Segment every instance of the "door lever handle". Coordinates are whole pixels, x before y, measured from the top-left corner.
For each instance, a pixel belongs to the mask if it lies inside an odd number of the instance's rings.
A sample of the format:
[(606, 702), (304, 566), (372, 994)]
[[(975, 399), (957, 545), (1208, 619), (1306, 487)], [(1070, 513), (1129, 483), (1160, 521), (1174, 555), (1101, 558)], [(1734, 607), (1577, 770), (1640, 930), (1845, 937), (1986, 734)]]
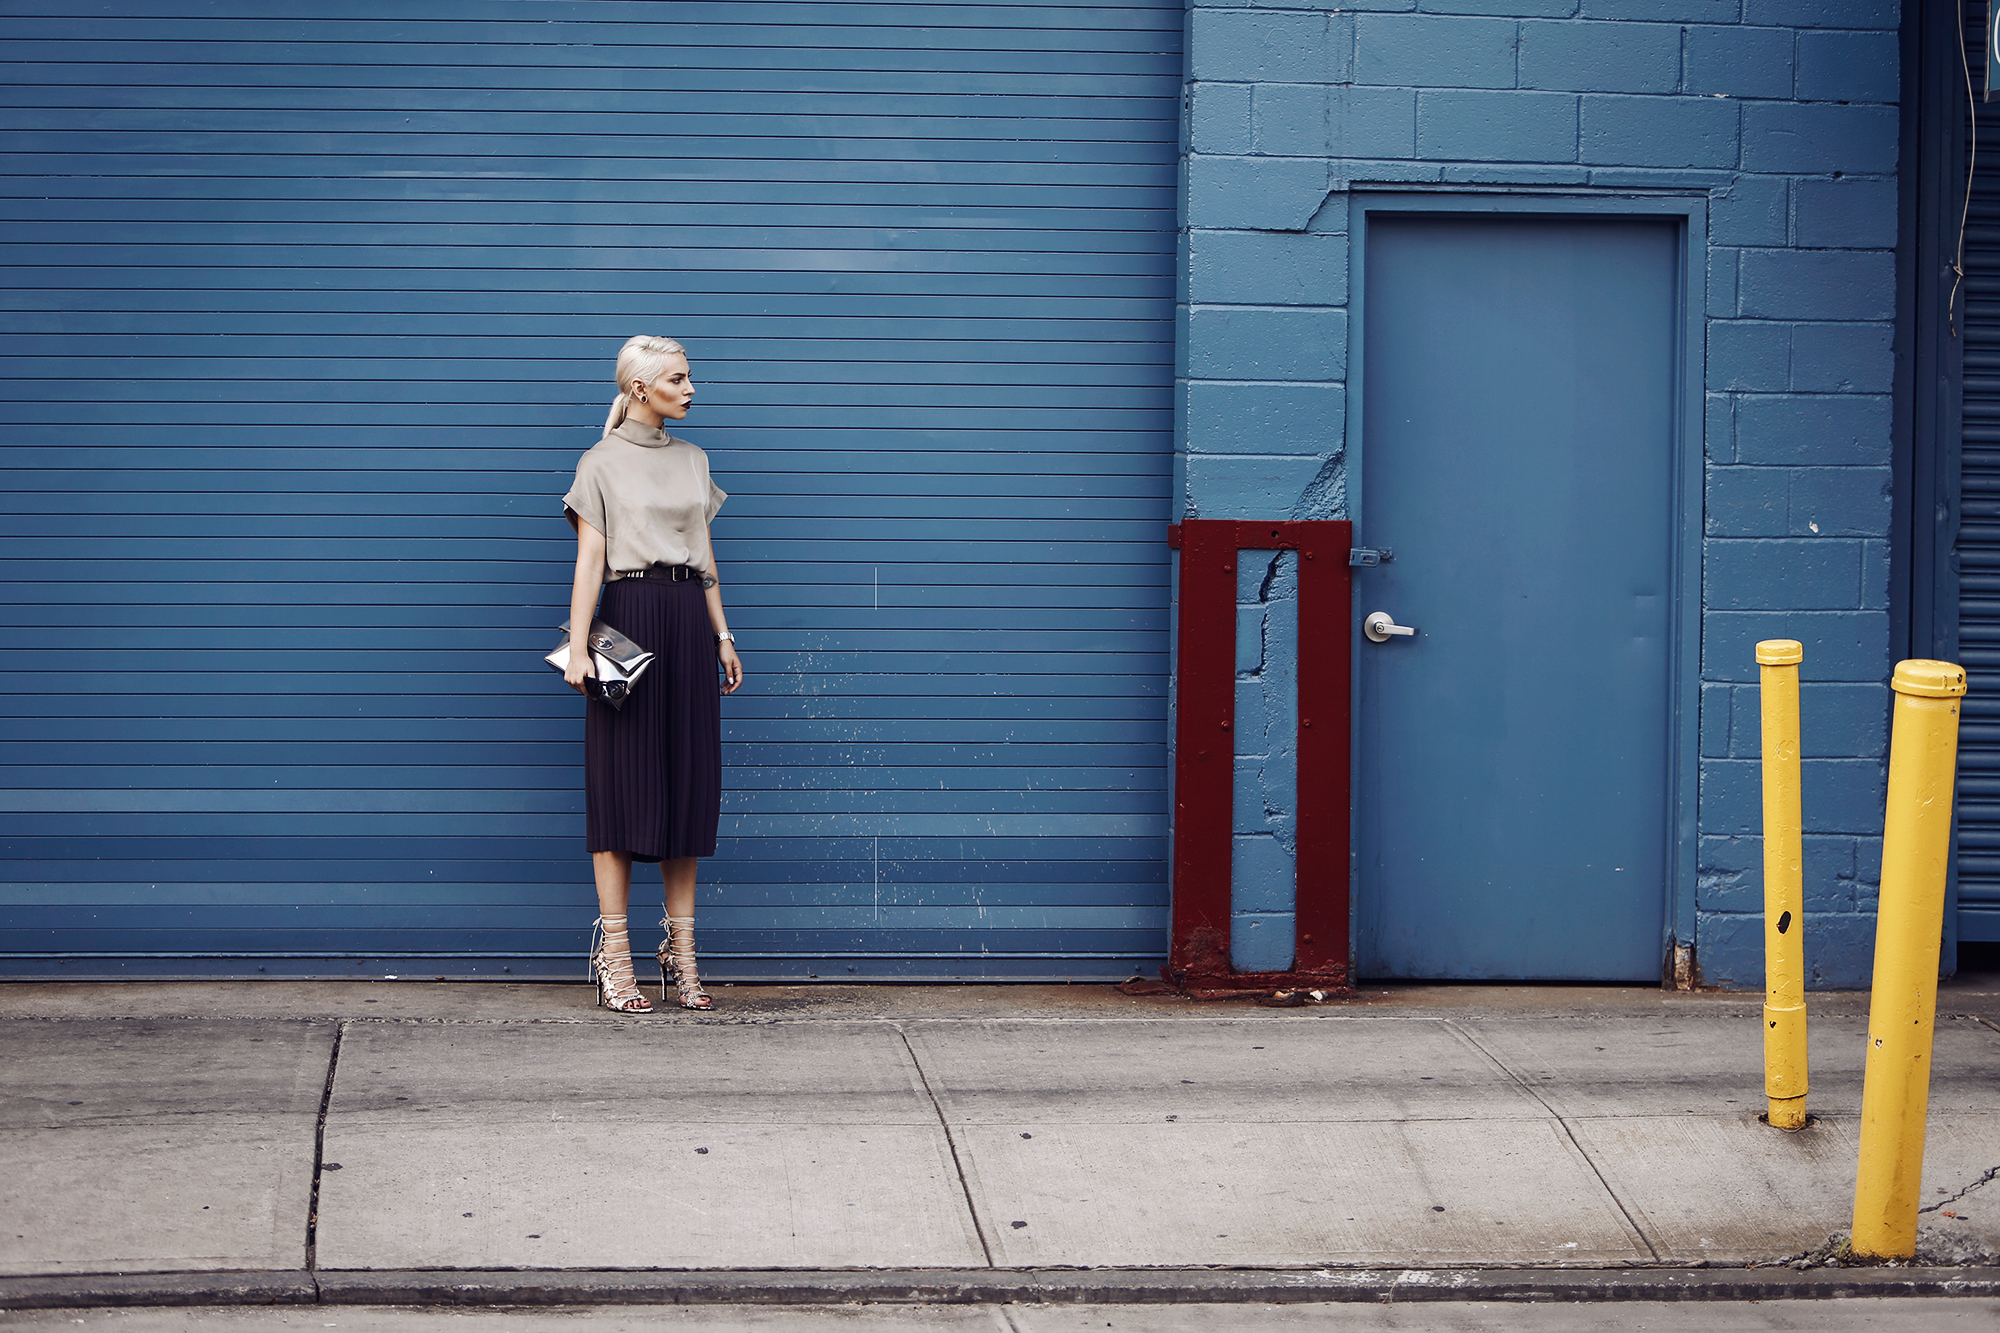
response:
[(1369, 614), (1363, 622), (1363, 630), (1366, 637), (1373, 642), (1380, 643), (1386, 642), (1393, 636), (1414, 636), (1417, 632), (1415, 628), (1396, 624), (1388, 612), (1377, 611)]

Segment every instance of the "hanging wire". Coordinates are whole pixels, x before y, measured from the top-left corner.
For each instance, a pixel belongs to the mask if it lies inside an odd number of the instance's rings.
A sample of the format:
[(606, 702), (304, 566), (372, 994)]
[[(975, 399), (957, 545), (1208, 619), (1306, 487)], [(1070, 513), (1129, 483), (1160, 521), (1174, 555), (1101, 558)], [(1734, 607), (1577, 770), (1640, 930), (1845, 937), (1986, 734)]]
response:
[[(1956, 300), (1964, 280), (1964, 253), (1970, 203), (1975, 177), (1978, 134), (1978, 104), (1975, 98), (1969, 55), (1966, 43), (1966, 18), (1964, 0), (1957, 0), (1956, 13), (1962, 72), (1968, 99), (1969, 145), (1966, 181), (1954, 261), (1951, 267), (1954, 277), (1948, 304), (1948, 328), (1953, 339), (1960, 337), (1956, 322)], [(1987, 39), (1982, 37), (1982, 53)]]

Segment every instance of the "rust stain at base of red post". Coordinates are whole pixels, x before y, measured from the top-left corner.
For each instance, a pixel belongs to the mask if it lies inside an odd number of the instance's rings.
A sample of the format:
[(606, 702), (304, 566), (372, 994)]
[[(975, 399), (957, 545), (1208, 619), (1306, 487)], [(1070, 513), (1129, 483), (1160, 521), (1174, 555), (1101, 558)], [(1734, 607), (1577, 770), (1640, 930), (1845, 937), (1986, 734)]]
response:
[[(1169, 542), (1181, 551), (1173, 846), (1173, 905), (1169, 960), (1162, 977), (1182, 992), (1205, 998), (1304, 987), (1348, 992), (1349, 976), (1350, 551), (1352, 528), (1348, 521), (1254, 522), (1229, 520), (1190, 520), (1169, 529)], [(1230, 966), (1237, 553), (1244, 550), (1294, 550), (1299, 556), (1297, 851), (1294, 966), (1287, 972), (1241, 973)]]

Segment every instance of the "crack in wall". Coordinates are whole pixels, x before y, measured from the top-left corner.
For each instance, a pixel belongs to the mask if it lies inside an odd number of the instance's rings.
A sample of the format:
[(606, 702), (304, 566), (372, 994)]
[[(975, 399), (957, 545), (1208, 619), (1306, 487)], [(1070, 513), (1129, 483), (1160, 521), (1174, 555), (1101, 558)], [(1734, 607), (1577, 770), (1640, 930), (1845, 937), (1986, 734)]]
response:
[(1277, 957), (1277, 923), (1296, 909), (1295, 773), (1297, 744), (1296, 657), (1299, 558), (1296, 551), (1246, 548), (1240, 551), (1236, 595), (1240, 648), (1235, 679), (1239, 695), (1232, 825), (1235, 850), (1231, 878), (1232, 916), (1238, 923), (1230, 952), (1237, 968), (1271, 970), (1291, 966), (1290, 929), (1282, 930), (1287, 948)]
[(1257, 799), (1267, 828), (1261, 831), (1275, 838), (1288, 856), (1296, 857), (1291, 804), (1282, 788), (1295, 788), (1295, 775), (1290, 771), (1296, 749), (1296, 705), (1286, 667), (1290, 665), (1288, 646), (1275, 631), (1273, 614), (1280, 606), (1296, 612), (1298, 590), (1295, 552), (1271, 551), (1256, 592), (1256, 601), (1263, 613), (1258, 620), (1259, 645), (1255, 664), (1238, 672), (1238, 680), (1257, 682), (1265, 692), (1265, 705), (1260, 710), (1258, 751), (1238, 755), (1239, 759), (1256, 761)]
[[(1266, 574), (1260, 585), (1258, 597), (1259, 603), (1268, 607), (1271, 602), (1273, 586), (1278, 577), (1284, 552), (1274, 551), (1268, 564)], [(1260, 675), (1264, 664), (1268, 659), (1268, 615), (1262, 630), (1258, 671)]]

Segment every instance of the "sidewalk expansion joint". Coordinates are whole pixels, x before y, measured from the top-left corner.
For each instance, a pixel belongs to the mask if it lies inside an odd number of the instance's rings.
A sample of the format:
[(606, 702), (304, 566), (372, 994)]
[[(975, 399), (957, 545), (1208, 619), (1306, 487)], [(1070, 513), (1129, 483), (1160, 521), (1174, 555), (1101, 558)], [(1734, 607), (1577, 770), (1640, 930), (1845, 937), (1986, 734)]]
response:
[(594, 1270), (393, 1270), (218, 1272), (0, 1277), (0, 1310), (221, 1306), (553, 1306), (957, 1304), (1117, 1305), (1182, 1303), (1261, 1304), (1830, 1300), (1875, 1297), (2000, 1298), (2000, 1269), (1887, 1267), (1858, 1269), (1629, 1267), (1524, 1269), (1406, 1269), (1391, 1266), (1361, 1269), (1156, 1269)]
[(1470, 1045), (1520, 1087), (1552, 1117), (1579, 1156), (1588, 1167), (1631, 1230), (1655, 1262), (1665, 1261), (1658, 1247), (1608, 1178), (1595, 1158), (1582, 1143), (1569, 1119), (1546, 1099), (1537, 1088), (1453, 1019), (1445, 1019), (1442, 1024)]
[(325, 1133), (335, 1083), (342, 1044), (348, 1020), (340, 1020), (335, 1023), (327, 1070), (319, 1104), (315, 1128), (310, 1186), (305, 1233), (304, 1266), (309, 1275), (316, 1269), (320, 1195), (324, 1166)]
[(981, 1218), (952, 1127), (948, 1117), (904, 1028), (899, 1023), (892, 1025), (908, 1056), (941, 1128), (964, 1201), (984, 1258), (989, 1269), (995, 1265), (993, 1248), (987, 1236), (987, 1229)]

